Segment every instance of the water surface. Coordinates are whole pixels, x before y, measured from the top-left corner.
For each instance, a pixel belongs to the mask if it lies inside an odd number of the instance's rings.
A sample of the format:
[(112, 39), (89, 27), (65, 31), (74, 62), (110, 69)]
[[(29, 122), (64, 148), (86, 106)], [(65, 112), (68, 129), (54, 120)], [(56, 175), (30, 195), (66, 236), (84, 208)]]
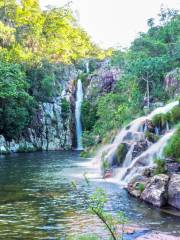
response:
[[(153, 229), (172, 233), (180, 236), (180, 217), (172, 216), (139, 201), (131, 197), (116, 184), (105, 182), (98, 178), (94, 169), (90, 169), (88, 163), (87, 159), (80, 158), (78, 152), (59, 152), (15, 154), (7, 156), (0, 156), (0, 239), (5, 240), (22, 239), (26, 240), (41, 239), (67, 239), (67, 236), (73, 236), (79, 233), (96, 233), (104, 239), (106, 239), (106, 233), (102, 225), (97, 218), (88, 214), (83, 199), (84, 193), (90, 194), (98, 187), (102, 187), (108, 193), (109, 201), (106, 207), (108, 211), (115, 213), (122, 210), (125, 212), (131, 222)], [(89, 187), (85, 182), (83, 176), (84, 172), (92, 173), (93, 178)], [(80, 190), (79, 194), (75, 193), (70, 184), (72, 180), (75, 180)]]

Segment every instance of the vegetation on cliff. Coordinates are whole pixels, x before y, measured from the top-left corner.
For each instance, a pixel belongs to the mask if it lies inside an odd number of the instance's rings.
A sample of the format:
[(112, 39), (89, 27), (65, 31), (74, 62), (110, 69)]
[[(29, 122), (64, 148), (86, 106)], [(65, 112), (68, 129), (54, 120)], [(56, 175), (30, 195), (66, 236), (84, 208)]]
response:
[[(121, 68), (123, 74), (117, 82), (113, 90), (101, 96), (96, 100), (97, 120), (91, 128), (90, 130), (95, 140), (99, 135), (99, 143), (105, 137), (107, 132), (119, 128), (127, 122), (141, 114), (144, 107), (149, 111), (154, 102), (166, 102), (173, 97), (168, 91), (165, 91), (164, 78), (168, 72), (180, 66), (180, 57), (179, 52), (180, 41), (179, 37), (180, 23), (180, 16), (178, 11), (169, 9), (161, 9), (158, 22), (153, 19), (149, 19), (148, 22), (149, 30), (145, 33), (140, 33), (138, 37), (133, 41), (129, 49), (125, 50), (115, 50), (111, 58), (111, 65)], [(178, 113), (175, 108), (176, 113), (173, 114), (175, 118), (178, 118)], [(164, 124), (164, 119), (160, 118), (161, 122), (158, 124)]]
[[(87, 33), (80, 27), (68, 4), (60, 8), (50, 7), (45, 10), (40, 9), (39, 0), (24, 0), (20, 1), (10, 0), (6, 1), (2, 0), (0, 2), (0, 93), (0, 134), (4, 135), (7, 140), (18, 137), (30, 122), (33, 114), (33, 108), (38, 107), (38, 102), (48, 101), (62, 92), (61, 85), (57, 83), (63, 74), (64, 64), (72, 64), (79, 59), (93, 57), (101, 59), (105, 57), (106, 52), (102, 50), (93, 43)], [(67, 105), (63, 101), (64, 116), (65, 118)]]

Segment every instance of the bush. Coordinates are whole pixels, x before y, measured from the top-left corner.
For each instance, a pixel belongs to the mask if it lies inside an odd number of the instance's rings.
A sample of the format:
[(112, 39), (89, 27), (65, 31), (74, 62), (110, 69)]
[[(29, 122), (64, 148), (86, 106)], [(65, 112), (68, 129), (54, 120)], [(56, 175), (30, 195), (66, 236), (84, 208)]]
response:
[(115, 153), (114, 160), (113, 159), (113, 164), (118, 165), (118, 166), (122, 164), (125, 158), (127, 151), (127, 147), (125, 143), (121, 143), (118, 147)]
[(171, 158), (176, 161), (179, 162), (180, 162), (180, 127), (171, 138), (164, 150), (164, 152), (165, 156)]
[(154, 172), (155, 175), (160, 174), (162, 174), (166, 172), (166, 164), (164, 159), (162, 159), (158, 158), (154, 160), (155, 165), (156, 163), (156, 168)]
[(176, 123), (180, 122), (180, 106), (178, 106), (180, 105), (176, 106), (171, 110), (171, 115), (172, 121), (174, 124), (178, 124)]
[(152, 119), (152, 122), (154, 126), (159, 127), (157, 128), (162, 129), (166, 127), (166, 123), (167, 119), (166, 118), (166, 114), (159, 114), (155, 115)]
[(83, 128), (85, 131), (89, 131), (92, 130), (98, 118), (97, 115), (97, 107), (96, 105), (92, 105), (88, 100), (84, 100), (82, 104), (81, 111), (81, 119), (83, 127)]
[(141, 191), (139, 192), (143, 192), (145, 188), (145, 185), (142, 183), (137, 183), (136, 186), (136, 190)]
[(82, 138), (82, 142), (84, 147), (90, 147), (94, 145), (95, 145), (95, 136), (92, 132), (88, 131), (84, 131), (83, 134)]
[(61, 109), (62, 117), (64, 120), (67, 119), (68, 115), (69, 117), (70, 111), (70, 103), (64, 98), (63, 100), (62, 98), (61, 105)]
[(155, 134), (148, 131), (146, 131), (145, 135), (148, 140), (149, 141), (153, 143), (157, 142), (159, 140), (159, 136), (158, 136)]

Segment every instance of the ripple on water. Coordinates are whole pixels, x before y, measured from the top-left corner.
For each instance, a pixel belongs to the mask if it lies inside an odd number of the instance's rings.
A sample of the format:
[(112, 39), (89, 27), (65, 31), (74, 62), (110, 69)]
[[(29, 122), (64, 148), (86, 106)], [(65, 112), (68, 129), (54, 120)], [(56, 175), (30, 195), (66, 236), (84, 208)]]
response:
[[(139, 223), (143, 226), (158, 230), (170, 232), (174, 231), (176, 234), (180, 234), (180, 217), (168, 215), (160, 210), (152, 208), (148, 205), (142, 203), (131, 197), (116, 183), (107, 182), (101, 179), (98, 170), (92, 168), (87, 160), (80, 158), (76, 152), (51, 152), (47, 153), (19, 154), (7, 156), (1, 158), (0, 179), (0, 239), (22, 239), (27, 240), (38, 239), (65, 239), (69, 235), (74, 236), (74, 233), (80, 234), (93, 232), (106, 239), (107, 235), (100, 221), (94, 216), (88, 214), (83, 199), (84, 193), (91, 194), (98, 187), (102, 187), (108, 194), (109, 200), (106, 206), (106, 210), (113, 213), (123, 210), (128, 216), (130, 221)], [(80, 194), (75, 194), (70, 185), (72, 180), (76, 181), (80, 190)], [(83, 173), (87, 173), (88, 177), (92, 180), (89, 188), (85, 183)]]

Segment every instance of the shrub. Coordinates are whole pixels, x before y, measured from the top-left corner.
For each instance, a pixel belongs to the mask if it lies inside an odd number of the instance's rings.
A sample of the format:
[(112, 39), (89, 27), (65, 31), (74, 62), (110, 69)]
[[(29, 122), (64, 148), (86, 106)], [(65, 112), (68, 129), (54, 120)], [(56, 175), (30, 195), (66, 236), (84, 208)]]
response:
[(89, 131), (84, 131), (83, 134), (82, 138), (83, 146), (86, 147), (90, 147), (94, 145), (95, 143), (95, 137), (93, 133)]
[(148, 140), (149, 141), (153, 143), (157, 142), (159, 140), (159, 136), (158, 136), (155, 134), (148, 131), (146, 131), (145, 135)]
[(171, 138), (164, 150), (164, 152), (165, 156), (171, 158), (176, 161), (180, 162), (180, 127)]
[(94, 125), (98, 118), (97, 115), (97, 107), (96, 105), (92, 105), (88, 100), (84, 100), (82, 104), (81, 111), (81, 119), (83, 127), (83, 128), (85, 131), (89, 131), (92, 130)]
[(166, 172), (165, 160), (163, 159), (158, 158), (154, 160), (155, 165), (156, 163), (156, 168), (154, 172), (155, 175), (160, 174), (162, 174)]
[(63, 99), (62, 100), (61, 105), (61, 109), (62, 117), (63, 119), (67, 119), (67, 118), (70, 113), (70, 104), (65, 98)]
[(143, 192), (145, 188), (145, 185), (142, 183), (137, 183), (136, 186), (136, 190), (141, 191), (139, 192)]
[(152, 120), (153, 125), (159, 128), (160, 129), (165, 128), (167, 119), (166, 118), (166, 114), (158, 114), (154, 116)]
[[(104, 172), (110, 169), (110, 165), (108, 161), (104, 159), (102, 159), (102, 161), (101, 168)], [(103, 158), (103, 157), (102, 156), (102, 158)]]
[(127, 147), (125, 143), (121, 143), (118, 147), (115, 153), (113, 164), (118, 165), (118, 166), (121, 165), (124, 159), (127, 152)]
[(171, 115), (172, 121), (175, 125), (176, 124), (180, 121), (180, 106), (178, 106), (180, 105), (176, 106), (171, 110)]

